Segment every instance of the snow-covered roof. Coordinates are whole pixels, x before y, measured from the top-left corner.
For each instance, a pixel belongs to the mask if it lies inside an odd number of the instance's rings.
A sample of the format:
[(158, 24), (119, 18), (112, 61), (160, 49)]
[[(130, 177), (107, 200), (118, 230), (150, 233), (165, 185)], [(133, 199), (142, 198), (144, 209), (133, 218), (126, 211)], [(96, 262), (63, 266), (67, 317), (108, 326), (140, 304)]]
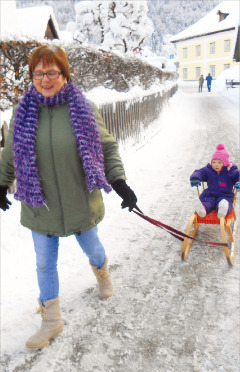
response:
[(58, 34), (61, 41), (73, 41), (73, 33), (65, 30), (66, 31), (59, 31), (59, 34)]
[(1, 0), (0, 3), (0, 35), (1, 39), (6, 37), (6, 35), (10, 34), (14, 35), (18, 34), (19, 30), (17, 16), (16, 4), (15, 1)]
[(19, 27), (21, 35), (26, 36), (32, 38), (37, 37), (44, 38), (48, 22), (50, 18), (51, 18), (56, 31), (57, 35), (59, 35), (59, 29), (52, 7), (48, 6), (36, 6), (38, 7), (21, 8), (17, 10), (17, 15)]
[[(239, 0), (225, 0), (219, 4), (211, 11), (204, 17), (197, 22), (181, 32), (171, 38), (171, 42), (175, 42), (214, 33), (220, 32), (222, 31), (236, 28), (239, 24)], [(229, 15), (223, 20), (219, 22), (219, 11)]]

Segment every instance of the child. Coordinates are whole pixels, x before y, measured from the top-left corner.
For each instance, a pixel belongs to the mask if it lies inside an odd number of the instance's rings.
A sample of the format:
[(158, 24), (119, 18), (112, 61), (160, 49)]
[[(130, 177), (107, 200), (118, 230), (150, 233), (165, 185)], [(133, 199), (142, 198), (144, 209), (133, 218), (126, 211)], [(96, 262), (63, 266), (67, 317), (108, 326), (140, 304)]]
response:
[(233, 207), (233, 200), (234, 196), (233, 189), (234, 185), (238, 192), (240, 188), (239, 175), (240, 173), (236, 165), (231, 162), (229, 154), (224, 144), (217, 144), (216, 150), (212, 156), (211, 163), (203, 168), (194, 171), (190, 178), (191, 186), (197, 186), (201, 185), (201, 181), (207, 182), (208, 188), (204, 190), (200, 196), (200, 200), (198, 199), (196, 206), (196, 211), (200, 217), (204, 217), (213, 210), (216, 209), (218, 218), (224, 217), (232, 211)]

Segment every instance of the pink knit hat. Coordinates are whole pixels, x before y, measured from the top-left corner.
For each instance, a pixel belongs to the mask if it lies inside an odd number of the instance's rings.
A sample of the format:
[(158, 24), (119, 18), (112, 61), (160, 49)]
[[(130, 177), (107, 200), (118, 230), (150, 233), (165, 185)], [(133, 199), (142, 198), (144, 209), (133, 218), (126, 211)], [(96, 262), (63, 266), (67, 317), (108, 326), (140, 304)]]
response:
[(212, 156), (211, 164), (214, 159), (216, 159), (221, 160), (224, 166), (228, 166), (230, 163), (230, 157), (229, 153), (226, 148), (224, 144), (221, 143), (216, 146), (216, 150)]

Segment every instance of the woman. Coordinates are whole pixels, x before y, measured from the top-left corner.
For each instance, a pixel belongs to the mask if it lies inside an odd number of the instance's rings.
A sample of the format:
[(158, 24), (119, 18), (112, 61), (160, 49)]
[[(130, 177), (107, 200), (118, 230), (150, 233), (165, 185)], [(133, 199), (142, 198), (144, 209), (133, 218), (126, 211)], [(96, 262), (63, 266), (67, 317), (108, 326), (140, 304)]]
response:
[(38, 349), (43, 347), (63, 329), (59, 303), (59, 284), (57, 266), (59, 237), (74, 235), (82, 249), (88, 257), (93, 271), (97, 278), (99, 293), (102, 298), (107, 298), (113, 295), (113, 287), (107, 264), (107, 258), (97, 232), (97, 226), (104, 216), (104, 207), (100, 188), (110, 193), (111, 187), (123, 198), (122, 207), (129, 207), (130, 212), (134, 207), (137, 200), (134, 193), (125, 182), (126, 178), (116, 142), (107, 130), (98, 111), (84, 97), (78, 88), (71, 83), (69, 62), (66, 54), (60, 47), (46, 45), (36, 48), (29, 58), (29, 73), (32, 84), (13, 113), (9, 133), (0, 164), (0, 208), (5, 211), (12, 204), (7, 198), (7, 190), (16, 177), (16, 192), (14, 197), (21, 202), (21, 224), (31, 230), (36, 254), (37, 275), (40, 292), (38, 312), (42, 315), (42, 324), (39, 331), (27, 341), (26, 346), (31, 349)]

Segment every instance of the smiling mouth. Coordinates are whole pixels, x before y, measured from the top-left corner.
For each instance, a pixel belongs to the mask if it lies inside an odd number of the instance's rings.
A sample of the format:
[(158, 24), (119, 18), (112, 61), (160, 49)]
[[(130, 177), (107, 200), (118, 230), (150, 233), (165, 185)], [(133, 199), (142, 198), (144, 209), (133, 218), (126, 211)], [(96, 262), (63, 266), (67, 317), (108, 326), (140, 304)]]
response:
[(46, 89), (51, 89), (53, 87), (51, 86), (44, 86), (41, 88)]

